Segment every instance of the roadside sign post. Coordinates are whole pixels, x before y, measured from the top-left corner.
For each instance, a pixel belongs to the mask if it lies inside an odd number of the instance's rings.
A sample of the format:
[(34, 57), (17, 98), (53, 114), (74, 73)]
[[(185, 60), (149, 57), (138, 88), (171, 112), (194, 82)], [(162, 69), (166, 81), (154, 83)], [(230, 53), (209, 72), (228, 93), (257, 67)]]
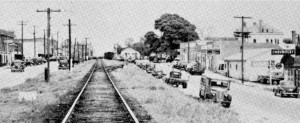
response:
[(269, 60), (269, 73), (270, 77), (269, 80), (271, 86), (272, 84), (272, 70), (275, 66), (275, 60)]

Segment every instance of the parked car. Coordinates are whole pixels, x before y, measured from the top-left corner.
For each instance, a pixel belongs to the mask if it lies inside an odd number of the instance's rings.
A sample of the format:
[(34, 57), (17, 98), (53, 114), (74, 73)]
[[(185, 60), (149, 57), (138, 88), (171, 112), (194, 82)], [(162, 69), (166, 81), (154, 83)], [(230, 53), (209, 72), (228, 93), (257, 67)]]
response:
[(293, 81), (280, 81), (280, 84), (275, 88), (273, 90), (275, 96), (281, 96), (279, 97), (288, 96), (292, 96), (298, 98), (299, 96), (299, 87), (296, 87)]
[(146, 72), (148, 73), (152, 73), (154, 71), (155, 67), (155, 65), (153, 64), (147, 64), (147, 65), (146, 69), (147, 67)]
[(164, 77), (165, 76), (167, 75), (165, 74), (164, 74), (162, 70), (155, 70), (154, 72), (153, 70), (152, 76), (157, 77), (155, 78), (160, 79)]
[(26, 66), (25, 67), (25, 62), (21, 60), (14, 60), (11, 64), (11, 72), (17, 72), (15, 71), (24, 72), (24, 70)]
[(195, 62), (190, 63), (192, 64), (188, 64), (186, 69), (187, 71), (188, 72), (192, 75), (199, 74), (197, 75), (201, 75), (205, 72), (205, 68), (202, 64), (201, 66), (201, 63), (197, 61)]
[(48, 61), (44, 58), (41, 58), (43, 63), (46, 63)]
[(230, 107), (231, 101), (232, 101), (232, 97), (228, 92), (230, 89), (230, 85), (231, 81), (230, 80), (222, 79), (216, 79), (204, 76), (202, 76), (201, 79), (199, 95), (200, 98), (205, 99), (211, 99), (214, 101), (212, 102), (220, 103), (225, 107)]
[(42, 64), (46, 62), (42, 59), (44, 58), (39, 57), (35, 58), (37, 59), (38, 64)]
[(38, 60), (38, 58), (31, 58), (32, 62), (33, 60), (34, 65), (38, 65), (41, 64)]
[(68, 60), (59, 60), (59, 64), (58, 69), (69, 69), (69, 64)]
[(49, 58), (49, 61), (56, 61), (60, 59), (61, 58), (53, 56)]
[(170, 77), (165, 79), (165, 81), (166, 83), (171, 85), (177, 87), (180, 85), (182, 85), (183, 88), (187, 88), (187, 80), (181, 79), (182, 75), (181, 71), (174, 71), (174, 70), (170, 72)]
[(33, 63), (32, 59), (25, 59), (24, 63), (25, 61), (25, 66), (30, 66), (34, 65), (34, 61)]

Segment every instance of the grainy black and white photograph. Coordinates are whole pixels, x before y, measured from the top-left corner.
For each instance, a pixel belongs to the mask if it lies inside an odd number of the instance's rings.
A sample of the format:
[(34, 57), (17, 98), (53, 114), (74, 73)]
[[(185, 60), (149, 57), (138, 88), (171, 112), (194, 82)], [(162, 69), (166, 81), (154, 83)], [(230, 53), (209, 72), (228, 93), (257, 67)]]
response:
[(300, 123), (300, 1), (294, 0), (0, 0), (0, 123), (172, 123)]

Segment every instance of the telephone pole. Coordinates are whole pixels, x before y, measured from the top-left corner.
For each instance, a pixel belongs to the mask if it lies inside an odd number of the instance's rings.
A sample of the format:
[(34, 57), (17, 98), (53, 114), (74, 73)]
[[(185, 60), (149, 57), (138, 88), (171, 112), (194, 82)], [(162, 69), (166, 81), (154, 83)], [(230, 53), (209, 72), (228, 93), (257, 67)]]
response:
[(46, 47), (45, 34), (45, 28), (44, 30), (44, 56), (46, 59)]
[(84, 44), (80, 45), (82, 46), (82, 53), (83, 63), (84, 61)]
[(23, 26), (27, 24), (24, 24), (24, 21), (22, 21), (20, 22), (22, 23), (17, 25), (21, 25), (21, 46), (22, 44), (21, 49), (22, 58), (23, 60), (24, 56), (23, 52), (24, 54), (23, 49)]
[(58, 49), (59, 41), (59, 37), (58, 39), (59, 35), (59, 32), (57, 32), (57, 41), (56, 46), (57, 58), (59, 56)]
[(47, 68), (45, 70), (45, 81), (48, 82), (50, 81), (50, 63), (49, 59), (50, 45), (50, 40), (49, 42), (50, 34), (51, 34), (50, 31), (50, 13), (53, 12), (60, 12), (60, 10), (53, 10), (49, 8), (45, 9), (47, 10), (37, 10), (37, 12), (47, 12), (47, 22), (48, 20), (47, 25)]
[[(73, 54), (74, 52), (73, 56), (73, 60), (75, 60), (75, 57), (76, 53), (75, 55), (76, 51), (75, 53), (76, 48), (75, 50), (76, 44), (76, 39), (75, 37), (74, 49)], [(74, 67), (74, 64), (71, 66)]]
[(69, 71), (71, 71), (72, 64), (72, 60), (71, 49), (72, 44), (71, 41), (71, 26), (74, 26), (76, 24), (71, 24), (71, 20), (69, 18), (69, 23), (66, 25), (63, 26), (68, 26), (69, 28)]
[(189, 32), (187, 37), (188, 39), (188, 43), (187, 41), (188, 45), (188, 52), (187, 50), (188, 55), (188, 59), (187, 60), (189, 64), (190, 62), (190, 49), (189, 36)]
[(241, 52), (241, 65), (242, 79), (242, 83), (244, 83), (244, 37), (248, 37), (248, 36), (250, 32), (244, 32), (244, 28), (245, 24), (244, 19), (249, 19), (252, 17), (238, 16), (240, 17), (236, 16), (233, 18), (241, 18), (242, 24), (241, 32), (234, 32), (236, 33), (238, 37), (242, 37), (242, 41)]
[(53, 34), (51, 37), (51, 54), (53, 57), (54, 49), (53, 51), (54, 45), (53, 47), (54, 42), (53, 44), (54, 40), (53, 39)]
[(35, 25), (34, 28), (34, 33), (33, 31), (34, 39), (34, 57), (36, 57), (36, 45), (35, 32)]
[(88, 38), (84, 38), (86, 39), (85, 52), (85, 61), (87, 61), (87, 39), (90, 39)]
[(79, 51), (80, 47), (78, 42), (77, 43), (78, 56), (78, 61), (80, 64), (80, 49)]

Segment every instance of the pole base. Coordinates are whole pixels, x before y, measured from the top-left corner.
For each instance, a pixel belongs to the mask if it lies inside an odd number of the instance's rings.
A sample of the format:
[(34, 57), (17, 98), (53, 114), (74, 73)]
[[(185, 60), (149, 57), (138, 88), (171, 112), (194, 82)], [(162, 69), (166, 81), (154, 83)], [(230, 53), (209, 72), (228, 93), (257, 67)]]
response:
[(45, 81), (48, 82), (50, 81), (49, 69), (47, 68), (45, 68), (45, 73), (44, 71), (45, 75), (44, 74), (45, 77)]

